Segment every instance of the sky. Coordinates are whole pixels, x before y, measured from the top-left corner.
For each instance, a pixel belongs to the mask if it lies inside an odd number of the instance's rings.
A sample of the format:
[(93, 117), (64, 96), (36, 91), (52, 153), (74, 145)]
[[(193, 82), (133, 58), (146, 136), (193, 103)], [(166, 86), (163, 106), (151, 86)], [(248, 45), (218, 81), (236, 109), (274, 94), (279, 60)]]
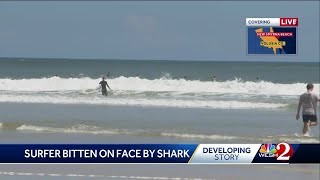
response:
[[(220, 61), (260, 61), (319, 62), (319, 1), (284, 1), (280, 2), (274, 1), (257, 2), (253, 1), (234, 2), (230, 1), (205, 1), (201, 2), (191, 1), (177, 1), (173, 2), (163, 1), (152, 2), (142, 1), (117, 2), (101, 1), (91, 2), (87, 1), (69, 2), (58, 1), (38, 2), (6, 2), (0, 1), (0, 57), (49, 58), (112, 59), (174, 60), (197, 60)], [(299, 17), (298, 38), (298, 54), (282, 56), (270, 55), (247, 55), (246, 43), (246, 30), (245, 20), (248, 17)]]

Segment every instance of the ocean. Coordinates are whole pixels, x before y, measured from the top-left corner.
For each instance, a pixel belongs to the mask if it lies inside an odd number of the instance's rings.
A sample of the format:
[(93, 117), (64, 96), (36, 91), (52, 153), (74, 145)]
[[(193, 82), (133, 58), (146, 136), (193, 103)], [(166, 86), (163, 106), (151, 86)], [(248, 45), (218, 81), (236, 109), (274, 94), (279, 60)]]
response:
[[(301, 132), (302, 120), (296, 121), (295, 117), (299, 95), (306, 91), (306, 83), (313, 83), (315, 87), (314, 92), (319, 95), (319, 63), (259, 62), (226, 62), (180, 61), (127, 60), (42, 59), (18, 58), (1, 58), (0, 63), (0, 142), (1, 143), (149, 143), (260, 143), (285, 141), (291, 143), (319, 143), (319, 126), (311, 129), (311, 137), (301, 137), (297, 135)], [(97, 89), (102, 76), (108, 76), (107, 80), (112, 90), (106, 98)], [(212, 80), (215, 75), (216, 81)]]
[[(253, 143), (276, 143), (280, 142), (297, 143), (319, 143), (319, 126), (311, 128), (310, 137), (301, 137), (302, 120), (297, 121), (295, 118), (299, 95), (306, 91), (306, 83), (315, 83), (315, 93), (319, 94), (319, 63), (249, 62), (212, 62), (190, 61), (95, 60), (3, 58), (0, 61), (0, 143), (90, 143)], [(169, 180), (186, 179), (238, 180), (243, 179), (289, 179), (293, 180), (308, 179), (319, 180), (319, 165), (297, 165), (293, 166), (269, 165), (256, 165), (252, 166), (238, 165), (153, 165), (103, 165), (97, 164), (91, 165), (21, 164), (2, 165), (0, 167), (0, 179), (94, 179), (165, 179)], [(108, 76), (107, 80), (112, 90), (106, 98), (97, 89), (102, 76)], [(212, 81), (214, 75), (217, 81)]]

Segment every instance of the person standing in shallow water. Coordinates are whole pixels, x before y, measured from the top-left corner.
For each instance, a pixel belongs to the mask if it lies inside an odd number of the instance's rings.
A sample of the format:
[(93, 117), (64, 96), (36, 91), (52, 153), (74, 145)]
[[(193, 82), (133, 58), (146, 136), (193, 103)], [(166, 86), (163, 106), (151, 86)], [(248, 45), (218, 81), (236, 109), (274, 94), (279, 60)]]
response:
[(105, 82), (105, 77), (102, 77), (102, 81), (98, 84), (100, 84), (101, 91), (103, 96), (107, 96), (107, 86), (111, 91), (111, 89), (108, 84), (106, 80)]
[(314, 86), (314, 85), (310, 83), (308, 84), (307, 85), (307, 92), (306, 92), (300, 96), (299, 103), (296, 116), (296, 120), (298, 120), (300, 117), (300, 111), (302, 106), (302, 117), (304, 125), (303, 126), (302, 134), (304, 135), (308, 135), (309, 126), (317, 126), (318, 122), (317, 121), (317, 102), (320, 101), (319, 97), (316, 94), (312, 93)]

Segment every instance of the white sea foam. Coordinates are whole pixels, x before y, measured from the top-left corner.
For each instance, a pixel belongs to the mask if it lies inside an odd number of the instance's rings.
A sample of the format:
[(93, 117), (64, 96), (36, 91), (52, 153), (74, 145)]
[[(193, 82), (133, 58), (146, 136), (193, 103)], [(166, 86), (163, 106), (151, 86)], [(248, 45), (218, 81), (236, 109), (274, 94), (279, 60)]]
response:
[(15, 129), (20, 132), (41, 133), (47, 133), (80, 134), (105, 135), (138, 135), (149, 136), (150, 134), (162, 136), (167, 137), (183, 139), (205, 140), (218, 141), (237, 141), (244, 142), (242, 141), (249, 142), (266, 142), (274, 143), (278, 142), (301, 143), (320, 143), (319, 139), (315, 137), (297, 137), (293, 135), (277, 135), (265, 137), (255, 137), (249, 136), (251, 137), (229, 135), (209, 134), (182, 133), (170, 132), (159, 132), (152, 130), (140, 130), (118, 129), (105, 129), (94, 126), (89, 126), (81, 124), (79, 125), (75, 125), (71, 127), (58, 127), (40, 126), (24, 124)]
[(307, 137), (299, 138), (292, 135), (282, 135), (268, 136), (267, 138), (263, 137), (254, 137), (234, 136), (227, 135), (203, 134), (189, 134), (169, 133), (161, 133), (162, 136), (174, 137), (175, 138), (194, 139), (206, 139), (219, 141), (222, 140), (244, 141), (257, 142), (268, 142), (273, 143), (280, 142), (299, 143), (320, 143), (319, 139), (318, 139), (314, 137), (310, 137), (306, 138)]
[(162, 136), (166, 136), (173, 137), (181, 138), (196, 139), (203, 139), (220, 140), (224, 140), (239, 139), (238, 137), (232, 136), (215, 135), (211, 135), (197, 134), (186, 134), (170, 133), (161, 133)]
[(69, 128), (62, 128), (50, 127), (40, 126), (28, 125), (24, 124), (15, 129), (18, 131), (26, 132), (30, 132), (57, 133), (77, 134), (87, 134), (104, 135), (123, 134), (129, 134), (126, 131), (120, 132), (120, 130), (111, 130), (101, 129), (97, 127), (93, 126), (79, 125), (73, 126)]
[(173, 107), (184, 108), (200, 108), (223, 109), (251, 109), (262, 108), (275, 109), (288, 106), (287, 104), (277, 103), (248, 102), (242, 101), (226, 101), (204, 100), (190, 100), (168, 99), (158, 99), (136, 98), (112, 98), (90, 97), (81, 97), (73, 98), (75, 97), (57, 96), (52, 96), (44, 95), (40, 96), (34, 95), (0, 95), (0, 102), (35, 103), (43, 103), (66, 104), (95, 104), (106, 105), (145, 106)]
[[(262, 82), (254, 82), (248, 81), (244, 82), (240, 80), (233, 80), (221, 82), (206, 82), (195, 80), (191, 81), (182, 79), (181, 80), (164, 78), (151, 80), (138, 78), (139, 77), (117, 77), (119, 78), (109, 79), (108, 81), (110, 85), (114, 90), (143, 91), (153, 91), (155, 92), (164, 91), (190, 93), (199, 93), (203, 92), (218, 93), (233, 93), (250, 94), (261, 95), (259, 94), (268, 95), (298, 95), (305, 91), (305, 83), (283, 84), (261, 81)], [(82, 78), (67, 78), (51, 77), (53, 78), (31, 79), (0, 79), (0, 90), (11, 91), (57, 91), (74, 90), (78, 91), (96, 88), (100, 79)], [(315, 84), (315, 92), (319, 92), (319, 84)]]
[[(291, 103), (296, 101), (298, 95), (305, 91), (305, 83), (283, 84), (278, 84), (270, 82), (255, 82), (235, 80), (220, 82), (205, 82), (196, 80), (188, 81), (183, 79), (177, 80), (178, 79), (163, 78), (151, 80), (134, 77), (120, 77), (108, 80), (109, 83), (113, 90), (108, 98), (102, 98), (99, 92), (95, 89), (101, 79), (81, 78), (67, 78), (51, 77), (53, 78), (31, 79), (0, 79), (0, 102), (50, 103), (63, 104), (105, 104), (110, 105), (153, 106), (200, 108), (225, 109), (247, 109), (262, 108), (275, 109), (287, 106)], [(319, 84), (315, 84), (315, 92), (319, 92)], [(269, 98), (271, 95), (273, 99)]]
[(320, 142), (319, 139), (316, 139), (312, 137), (304, 138), (290, 137), (286, 137), (288, 138), (279, 138), (279, 141), (282, 142), (298, 143), (318, 143)]

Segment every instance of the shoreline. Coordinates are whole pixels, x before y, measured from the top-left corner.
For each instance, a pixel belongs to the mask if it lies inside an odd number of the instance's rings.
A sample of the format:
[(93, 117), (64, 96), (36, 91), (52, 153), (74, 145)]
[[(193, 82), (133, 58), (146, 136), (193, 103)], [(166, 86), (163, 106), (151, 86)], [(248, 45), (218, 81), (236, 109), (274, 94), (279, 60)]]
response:
[(43, 179), (79, 178), (86, 179), (100, 178), (111, 179), (154, 179), (177, 180), (175, 179), (190, 180), (210, 180), (237, 180), (258, 179), (262, 180), (279, 179), (302, 180), (300, 179), (317, 180), (319, 177), (319, 165), (315, 164), (311, 165), (253, 165), (208, 165), (182, 164), (178, 165), (170, 164), (163, 165), (149, 164), (148, 165), (142, 164), (131, 164), (123, 165), (125, 164), (97, 165), (99, 164), (85, 165), (76, 164), (68, 165), (56, 165), (52, 164), (38, 165), (15, 165), (0, 165), (0, 177), (32, 179), (38, 178)]
[[(312, 128), (312, 138), (297, 137), (294, 133), (299, 133), (302, 126), (302, 122), (294, 120), (294, 112), (265, 110), (247, 110), (195, 109), (142, 107), (122, 106), (76, 105), (36, 104), (0, 103), (0, 109), (2, 128), (0, 128), (1, 140), (4, 143), (21, 143), (25, 142), (42, 143), (48, 142), (52, 143), (89, 142), (103, 143), (107, 142), (118, 143), (126, 143), (130, 142), (145, 143), (221, 143), (225, 142), (232, 143), (261, 143), (287, 141), (290, 143), (319, 143), (319, 128)], [(76, 139), (81, 137), (82, 141)]]

